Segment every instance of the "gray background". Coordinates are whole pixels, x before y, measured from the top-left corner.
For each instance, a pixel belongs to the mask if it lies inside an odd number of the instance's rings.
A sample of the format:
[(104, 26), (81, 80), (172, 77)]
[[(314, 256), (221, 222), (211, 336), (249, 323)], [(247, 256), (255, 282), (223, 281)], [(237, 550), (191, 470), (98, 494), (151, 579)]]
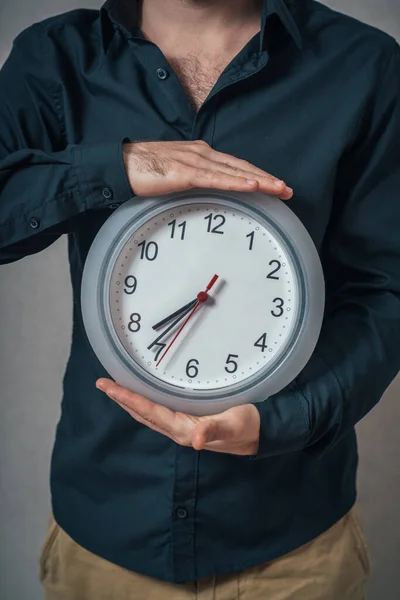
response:
[[(44, 252), (0, 268), (0, 372), (1, 394), (0, 445), (1, 466), (0, 473), (0, 600), (39, 600), (43, 596), (37, 580), (37, 557), (45, 531), (49, 508), (49, 461), (60, 407), (61, 383), (69, 349), (72, 319), (72, 303), (66, 252), (66, 239), (62, 238)], [(358, 426), (360, 455), (359, 486), (359, 499), (374, 568), (369, 587), (368, 600), (398, 600), (400, 596), (399, 560), (400, 552), (400, 462), (398, 424), (400, 420), (400, 379), (387, 392), (383, 400)], [(78, 7), (99, 7), (97, 0), (0, 0), (0, 65), (6, 57), (13, 39), (19, 31), (33, 22), (54, 14)], [(400, 0), (330, 0), (326, 4), (355, 16), (385, 30), (400, 40)]]

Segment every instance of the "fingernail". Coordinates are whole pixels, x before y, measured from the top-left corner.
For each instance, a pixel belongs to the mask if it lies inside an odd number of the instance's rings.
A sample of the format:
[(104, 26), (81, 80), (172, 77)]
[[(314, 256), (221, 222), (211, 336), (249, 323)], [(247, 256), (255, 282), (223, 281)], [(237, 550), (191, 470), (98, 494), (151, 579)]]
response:
[(258, 183), (257, 180), (254, 180), (248, 179), (247, 182), (249, 185), (254, 185)]
[(285, 190), (285, 193), (292, 193), (293, 191), (293, 189), (287, 186)]
[(278, 188), (279, 187), (281, 187), (284, 183), (284, 181), (280, 180), (275, 180), (274, 182), (274, 186)]
[(104, 383), (103, 382), (97, 383), (96, 381), (96, 387), (102, 391), (104, 391), (105, 387)]

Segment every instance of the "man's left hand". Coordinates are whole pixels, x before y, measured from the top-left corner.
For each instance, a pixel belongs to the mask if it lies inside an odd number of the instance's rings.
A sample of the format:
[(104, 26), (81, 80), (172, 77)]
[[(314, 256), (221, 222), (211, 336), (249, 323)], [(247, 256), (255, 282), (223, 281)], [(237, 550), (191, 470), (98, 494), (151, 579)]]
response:
[(260, 417), (257, 409), (252, 403), (231, 408), (217, 415), (198, 417), (168, 409), (126, 389), (109, 379), (102, 378), (96, 381), (96, 386), (103, 391), (131, 415), (135, 420), (164, 435), (183, 446), (190, 446), (197, 450), (206, 450), (238, 455), (255, 455), (258, 451), (260, 428)]

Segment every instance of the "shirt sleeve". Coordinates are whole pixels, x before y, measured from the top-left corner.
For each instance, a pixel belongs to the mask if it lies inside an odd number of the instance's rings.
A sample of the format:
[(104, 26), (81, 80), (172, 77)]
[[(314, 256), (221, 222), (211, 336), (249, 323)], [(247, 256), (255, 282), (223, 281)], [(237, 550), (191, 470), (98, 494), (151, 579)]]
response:
[(385, 72), (362, 120), (362, 126), (355, 142), (344, 153), (338, 166), (333, 212), (321, 254), (326, 279), (327, 299), (323, 326), (315, 352), (302, 372), (285, 390), (260, 403), (255, 404), (260, 413), (261, 425), (259, 450), (253, 459), (305, 449), (319, 457), (328, 450), (374, 407), (400, 369), (400, 75), (400, 48), (396, 43), (385, 65)]
[(44, 249), (63, 234), (71, 232), (79, 215), (90, 209), (106, 207), (110, 204), (127, 200), (133, 196), (124, 165), (122, 153), (123, 139), (90, 145), (68, 144), (64, 128), (64, 117), (52, 48), (41, 24), (37, 24), (24, 31), (15, 40), (10, 54), (0, 72), (0, 264), (11, 262)]

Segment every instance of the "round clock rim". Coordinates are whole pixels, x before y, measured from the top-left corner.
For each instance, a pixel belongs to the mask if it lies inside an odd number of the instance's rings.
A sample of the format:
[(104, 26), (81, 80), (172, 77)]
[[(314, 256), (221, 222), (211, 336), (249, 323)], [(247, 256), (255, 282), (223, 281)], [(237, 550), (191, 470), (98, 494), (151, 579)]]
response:
[[(81, 295), (82, 316), (89, 342), (100, 361), (112, 377), (123, 386), (173, 409), (196, 414), (211, 414), (239, 404), (262, 401), (284, 388), (298, 375), (310, 358), (318, 339), (323, 317), (325, 288), (321, 264), (315, 247), (305, 227), (292, 211), (279, 199), (259, 193), (245, 193), (207, 189), (193, 189), (188, 191), (149, 198), (134, 197), (123, 204), (105, 221), (94, 239), (86, 259), (82, 276)], [(299, 262), (304, 279), (306, 304), (304, 317), (293, 346), (286, 356), (268, 376), (247, 378), (245, 386), (233, 385), (222, 388), (222, 393), (201, 393), (201, 399), (179, 395), (179, 390), (170, 392), (160, 379), (158, 385), (150, 384), (151, 374), (145, 379), (131, 370), (120, 358), (110, 342), (110, 335), (104, 322), (105, 316), (98, 298), (102, 296), (98, 281), (108, 281), (99, 275), (105, 272), (111, 273), (112, 265), (107, 257), (111, 255), (115, 257), (134, 231), (150, 218), (154, 212), (158, 213), (176, 205), (189, 204), (197, 201), (208, 203), (226, 203), (230, 201), (243, 205), (243, 209), (255, 210), (272, 221), (281, 237), (286, 238), (294, 251), (290, 254)], [(231, 394), (227, 396), (226, 391), (232, 387)], [(257, 382), (252, 385), (249, 379)]]

